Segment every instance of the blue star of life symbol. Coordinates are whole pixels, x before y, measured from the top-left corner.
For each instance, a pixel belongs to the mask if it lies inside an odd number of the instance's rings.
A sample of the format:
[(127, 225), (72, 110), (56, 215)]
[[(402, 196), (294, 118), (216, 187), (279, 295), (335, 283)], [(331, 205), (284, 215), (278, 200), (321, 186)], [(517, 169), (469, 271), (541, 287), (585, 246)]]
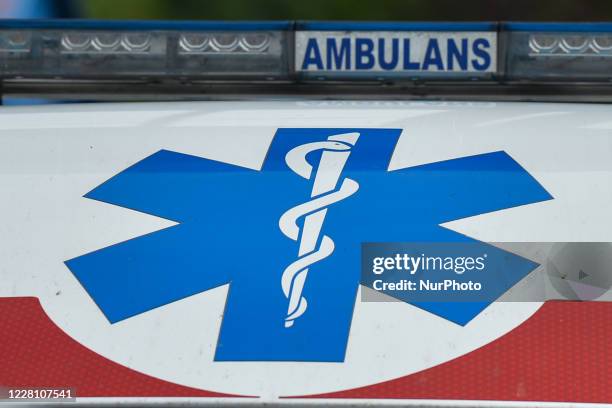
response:
[[(279, 128), (259, 171), (164, 149), (136, 163), (87, 193), (84, 197), (176, 221), (177, 225), (120, 243), (65, 261), (67, 265), (112, 324), (198, 293), (230, 284), (215, 355), (215, 361), (343, 361), (360, 278), (360, 247), (362, 242), (447, 242), (475, 240), (440, 226), (449, 221), (551, 199), (545, 189), (507, 153), (499, 151), (389, 171), (388, 166), (402, 129)], [(452, 303), (442, 301), (412, 304), (456, 324), (465, 325), (487, 307), (490, 302)], [(504, 289), (509, 289), (538, 265), (518, 256)], [(489, 254), (516, 256), (482, 242)]]

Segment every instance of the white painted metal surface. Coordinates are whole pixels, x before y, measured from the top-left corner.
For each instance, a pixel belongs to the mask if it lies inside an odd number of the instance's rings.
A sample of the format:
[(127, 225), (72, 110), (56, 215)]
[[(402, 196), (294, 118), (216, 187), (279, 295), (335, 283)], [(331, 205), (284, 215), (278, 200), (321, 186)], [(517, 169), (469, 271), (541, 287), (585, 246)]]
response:
[(533, 242), (612, 241), (612, 108), (608, 105), (565, 104), (354, 101), (285, 101), (281, 102), (223, 102), (66, 105), (0, 108), (0, 275), (0, 297), (36, 296), (53, 322), (74, 339), (104, 357), (138, 371), (174, 383), (226, 393), (262, 396), (258, 402), (284, 402), (277, 397), (336, 391), (378, 383), (433, 367), (479, 348), (513, 330), (537, 311), (540, 303), (495, 303), (463, 328), (405, 303), (364, 303), (357, 299), (344, 363), (301, 362), (231, 362), (213, 361), (227, 293), (227, 285), (204, 292), (111, 325), (63, 262), (68, 259), (176, 224), (172, 221), (82, 197), (86, 193), (133, 164), (162, 149), (188, 154), (259, 170), (277, 128), (400, 128), (402, 133), (390, 163), (390, 170), (489, 152), (504, 150), (533, 176), (556, 199), (449, 222), (446, 227), (479, 240), (491, 242)]

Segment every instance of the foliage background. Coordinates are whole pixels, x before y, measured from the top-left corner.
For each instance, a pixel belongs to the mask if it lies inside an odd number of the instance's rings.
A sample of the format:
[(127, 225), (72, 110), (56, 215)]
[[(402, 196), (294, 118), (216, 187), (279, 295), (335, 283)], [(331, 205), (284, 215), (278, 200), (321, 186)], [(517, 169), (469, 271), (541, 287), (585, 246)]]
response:
[(285, 19), (340, 20), (381, 20), (404, 21), (428, 20), (439, 21), (517, 20), (530, 21), (601, 21), (612, 20), (612, 0), (606, 0), (407, 0), (151, 0), (73, 0), (81, 16), (94, 18), (147, 19), (191, 19), (268, 20)]

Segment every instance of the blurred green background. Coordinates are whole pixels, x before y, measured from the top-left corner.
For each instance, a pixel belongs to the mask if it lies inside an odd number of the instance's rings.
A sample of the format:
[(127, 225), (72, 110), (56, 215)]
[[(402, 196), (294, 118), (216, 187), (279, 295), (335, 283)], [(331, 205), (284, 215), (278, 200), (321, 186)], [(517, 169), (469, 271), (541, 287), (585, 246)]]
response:
[(612, 1), (608, 0), (470, 0), (466, 1), (448, 0), (251, 0), (76, 0), (75, 5), (83, 17), (113, 19), (226, 19), (230, 20), (301, 19), (324, 20), (390, 20), (394, 21), (441, 20), (455, 21), (478, 20), (567, 21), (601, 21), (612, 20)]

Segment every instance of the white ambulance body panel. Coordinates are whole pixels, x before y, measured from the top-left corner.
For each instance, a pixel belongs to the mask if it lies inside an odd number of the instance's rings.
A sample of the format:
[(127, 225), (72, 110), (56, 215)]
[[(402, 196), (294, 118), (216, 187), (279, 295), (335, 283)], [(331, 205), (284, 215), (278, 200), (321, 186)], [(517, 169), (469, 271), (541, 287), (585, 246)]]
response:
[[(143, 209), (84, 196), (137, 163), (162, 151), (187, 155), (189, 161), (203, 158), (260, 173), (268, 196), (247, 198), (212, 216), (233, 235), (234, 249), (216, 248), (215, 233), (201, 232), (202, 251), (212, 244), (214, 264), (243, 269), (254, 263), (251, 246), (265, 250), (267, 242), (257, 242), (257, 231), (246, 231), (255, 225), (232, 211), (275, 202), (287, 194), (283, 185), (269, 186), (276, 174), (263, 172), (271, 144), (279, 129), (300, 129), (300, 135), (319, 129), (338, 129), (338, 135), (369, 129), (396, 129), (400, 136), (387, 165), (390, 171), (503, 151), (535, 180), (552, 198), (443, 222), (443, 227), (482, 242), (612, 242), (612, 109), (609, 105), (534, 103), (370, 101), (302, 101), (69, 104), (50, 106), (0, 108), (0, 275), (0, 306), (9, 299), (36, 297), (53, 324), (102, 360), (113, 362), (155, 379), (192, 389), (259, 398), (239, 400), (170, 391), (108, 392), (101, 384), (99, 392), (64, 382), (63, 387), (74, 387), (78, 402), (103, 401), (105, 396), (135, 401), (170, 400), (179, 396), (200, 403), (342, 403), (333, 396), (306, 400), (280, 397), (305, 396), (343, 391), (417, 374), (470, 355), (502, 339), (537, 317), (546, 306), (539, 302), (494, 302), (463, 326), (405, 302), (364, 302), (357, 292), (344, 355), (338, 360), (305, 356), (301, 362), (266, 356), (264, 343), (251, 357), (248, 350), (224, 351), (219, 331), (239, 329), (223, 326), (231, 284), (226, 283), (123, 318), (113, 319), (113, 301), (96, 297), (103, 289), (82, 279), (80, 264), (68, 261), (139, 237), (171, 230), (184, 221), (152, 214)], [(425, 400), (491, 400), (490, 385), (482, 384), (483, 397), (477, 391), (458, 399), (423, 392), (410, 395), (410, 389), (343, 395), (355, 403), (382, 402), (419, 405)], [(561, 391), (544, 401), (530, 383), (515, 383), (512, 399), (500, 389), (497, 401), (478, 404), (498, 405), (509, 401), (604, 402), (606, 390), (576, 392), (572, 401)], [(375, 217), (394, 196), (381, 196), (376, 204), (365, 203), (350, 213), (357, 227), (364, 217)], [(342, 212), (331, 204), (321, 231), (336, 242), (330, 259), (343, 252), (343, 241), (325, 228)], [(593, 373), (573, 373), (588, 378), (612, 379), (610, 365), (593, 366)], [(300, 331), (300, 320), (317, 311), (317, 296), (307, 296), (308, 307), (293, 328)], [(280, 234), (279, 223), (268, 226), (292, 247), (291, 257), (298, 258), (298, 244)], [(213, 179), (220, 192), (210, 200), (220, 199), (233, 188), (221, 178)], [(592, 336), (591, 353), (597, 353), (609, 339)], [(460, 376), (488, 368), (468, 361)], [(1, 384), (14, 388), (38, 386), (25, 380), (15, 384)], [(259, 335), (247, 331), (241, 336), (244, 344)], [(63, 371), (81, 363), (74, 361), (58, 368), (58, 379)], [(44, 340), (46, 333), (36, 332), (24, 337)], [(317, 275), (317, 263), (311, 265), (308, 280)], [(253, 307), (266, 300), (252, 294)], [(607, 308), (608, 326), (612, 326), (612, 308)], [(557, 382), (551, 375), (551, 393), (556, 392)], [(151, 246), (151, 253), (168, 247)], [(602, 319), (600, 309), (591, 318)], [(261, 253), (262, 258), (282, 255)], [(520, 355), (524, 349), (506, 351)], [(580, 308), (586, 303), (570, 302)], [(550, 326), (566, 324), (556, 320)], [(60, 386), (47, 383), (38, 387)]]

